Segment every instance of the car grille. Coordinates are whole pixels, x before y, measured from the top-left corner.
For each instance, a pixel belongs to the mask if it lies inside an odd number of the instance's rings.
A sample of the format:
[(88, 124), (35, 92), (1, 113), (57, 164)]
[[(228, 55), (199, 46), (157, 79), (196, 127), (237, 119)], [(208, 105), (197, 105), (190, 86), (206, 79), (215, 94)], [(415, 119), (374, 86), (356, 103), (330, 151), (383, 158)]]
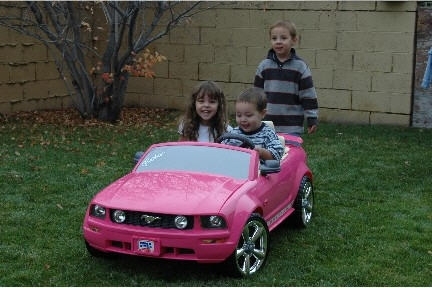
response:
[[(138, 226), (157, 228), (165, 228), (169, 229), (170, 228), (177, 229), (174, 223), (174, 220), (177, 215), (158, 214), (154, 213), (149, 213), (137, 211), (125, 211), (126, 217), (125, 221), (122, 224)], [(184, 229), (193, 229), (193, 220), (194, 220), (192, 216), (186, 216), (188, 223), (187, 227)], [(117, 223), (113, 219), (113, 212), (116, 210), (111, 210), (110, 217), (112, 222)]]

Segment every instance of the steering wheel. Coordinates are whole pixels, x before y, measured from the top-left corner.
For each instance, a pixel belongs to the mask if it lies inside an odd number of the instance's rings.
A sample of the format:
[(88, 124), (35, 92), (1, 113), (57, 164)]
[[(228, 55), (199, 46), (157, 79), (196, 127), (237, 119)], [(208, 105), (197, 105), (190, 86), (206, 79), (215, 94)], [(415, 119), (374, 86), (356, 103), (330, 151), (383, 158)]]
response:
[(243, 148), (248, 148), (253, 150), (255, 147), (254, 143), (247, 137), (243, 135), (234, 133), (224, 133), (224, 134), (217, 138), (216, 141), (217, 143), (221, 143), (226, 140), (231, 140), (231, 139), (240, 141), (241, 143), (239, 146)]

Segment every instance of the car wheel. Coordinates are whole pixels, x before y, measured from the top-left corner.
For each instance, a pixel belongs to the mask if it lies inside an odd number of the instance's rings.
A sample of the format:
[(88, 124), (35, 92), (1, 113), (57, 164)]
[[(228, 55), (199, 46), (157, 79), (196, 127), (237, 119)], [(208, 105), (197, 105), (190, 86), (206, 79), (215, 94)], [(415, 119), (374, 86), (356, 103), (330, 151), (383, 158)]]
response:
[(308, 226), (311, 221), (312, 216), (313, 212), (314, 200), (313, 186), (310, 178), (305, 175), (302, 179), (299, 188), (297, 196), (295, 200), (294, 206), (295, 210), (293, 214), (293, 218), (294, 224), (298, 227), (304, 227)]
[(269, 249), (269, 231), (266, 223), (259, 214), (252, 214), (248, 220), (244, 227), (236, 248), (230, 258), (229, 258), (231, 270), (235, 276), (248, 276), (257, 272), (262, 268), (266, 261)]
[(100, 258), (98, 257), (110, 258), (114, 256), (114, 255), (115, 254), (111, 253), (104, 252), (93, 247), (86, 241), (85, 242), (85, 243), (87, 250), (91, 256)]

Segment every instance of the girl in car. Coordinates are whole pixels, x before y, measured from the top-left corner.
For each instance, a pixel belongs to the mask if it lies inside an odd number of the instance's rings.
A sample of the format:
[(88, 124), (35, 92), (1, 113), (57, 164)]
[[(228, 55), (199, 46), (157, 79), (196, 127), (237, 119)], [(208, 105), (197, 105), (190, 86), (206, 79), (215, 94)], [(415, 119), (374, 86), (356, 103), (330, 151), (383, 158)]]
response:
[[(205, 81), (196, 86), (192, 92), (191, 96), (188, 101), (186, 109), (178, 127), (179, 141), (215, 142), (215, 140), (225, 132), (229, 132), (233, 129), (228, 123), (226, 112), (226, 103), (224, 93), (214, 81)], [(143, 151), (137, 151), (134, 156), (134, 162), (136, 163), (144, 153)]]
[(226, 109), (226, 103), (224, 93), (214, 81), (204, 81), (194, 88), (188, 102), (187, 107), (183, 116), (181, 119), (178, 130), (179, 135), (179, 141), (188, 141), (213, 142), (225, 132), (229, 132), (233, 129), (228, 123)]

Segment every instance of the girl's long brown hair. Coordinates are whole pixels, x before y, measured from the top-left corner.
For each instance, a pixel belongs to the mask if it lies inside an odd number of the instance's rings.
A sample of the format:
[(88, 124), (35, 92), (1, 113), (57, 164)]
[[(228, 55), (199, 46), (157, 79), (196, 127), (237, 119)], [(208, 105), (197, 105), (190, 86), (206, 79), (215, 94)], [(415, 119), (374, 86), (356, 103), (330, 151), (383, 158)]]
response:
[(227, 124), (226, 109), (226, 103), (224, 93), (214, 81), (205, 81), (198, 85), (194, 88), (188, 102), (183, 120), (183, 136), (185, 140), (194, 141), (198, 140), (198, 132), (200, 124), (200, 116), (197, 114), (195, 105), (197, 98), (207, 94), (212, 99), (217, 100), (218, 104), (218, 108), (214, 117), (210, 119), (209, 132), (215, 140), (226, 131)]

